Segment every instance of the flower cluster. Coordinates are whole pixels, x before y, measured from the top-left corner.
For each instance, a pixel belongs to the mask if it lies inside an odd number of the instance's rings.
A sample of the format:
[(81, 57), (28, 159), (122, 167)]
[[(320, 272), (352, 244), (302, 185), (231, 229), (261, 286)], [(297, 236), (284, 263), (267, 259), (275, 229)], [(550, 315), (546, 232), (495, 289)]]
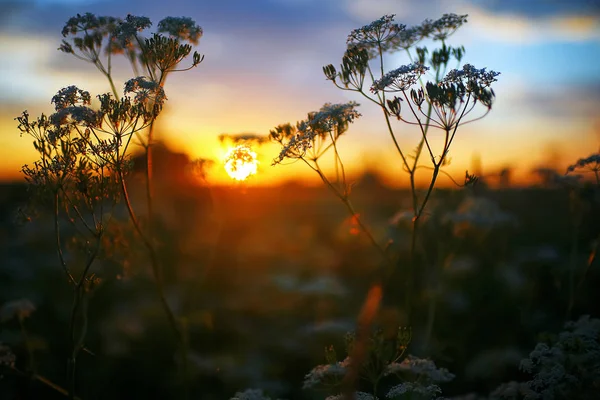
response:
[(327, 103), (318, 111), (309, 113), (308, 118), (297, 123), (295, 128), (289, 124), (281, 125), (270, 132), (271, 139), (281, 144), (282, 149), (278, 157), (274, 159), (273, 165), (280, 163), (286, 158), (293, 159), (302, 159), (306, 154), (309, 149), (316, 150), (312, 157), (315, 159), (322, 155), (328, 148), (322, 149), (323, 143), (330, 139), (334, 142), (348, 129), (349, 124), (361, 115), (355, 108), (359, 105), (355, 102), (348, 102), (350, 103), (338, 104)]
[(32, 302), (26, 299), (22, 299), (5, 303), (0, 309), (0, 321), (4, 322), (14, 318), (21, 320), (30, 316), (34, 312), (36, 308)]
[(332, 363), (324, 365), (319, 365), (313, 368), (305, 377), (303, 387), (304, 389), (313, 388), (323, 385), (325, 386), (339, 383), (348, 370), (351, 361), (349, 357), (340, 362)]
[(158, 23), (158, 32), (163, 33), (168, 33), (171, 37), (190, 42), (196, 46), (203, 34), (202, 28), (196, 24), (194, 20), (188, 17), (166, 17)]
[[(356, 392), (354, 393), (353, 394), (353, 399), (356, 400), (376, 400), (378, 399), (371, 394), (364, 392)], [(340, 394), (338, 395), (330, 396), (325, 399), (327, 400), (346, 400), (347, 396)]]
[(385, 15), (369, 24), (354, 30), (350, 33), (347, 39), (347, 44), (350, 48), (355, 47), (365, 49), (374, 55), (374, 53), (379, 45), (383, 49), (387, 50), (391, 47), (387, 44), (405, 28), (405, 26), (393, 23), (394, 19), (394, 14), (391, 15)]
[(160, 109), (167, 98), (166, 97), (163, 87), (153, 80), (146, 77), (137, 77), (126, 81), (124, 88), (124, 94), (135, 94), (134, 101), (141, 104), (145, 105), (151, 102)]
[(14, 354), (10, 348), (0, 342), (0, 366), (4, 366), (13, 367), (16, 360), (16, 358)]
[(567, 172), (572, 172), (578, 169), (588, 169), (591, 171), (600, 171), (600, 154), (596, 153), (597, 154), (593, 154), (586, 158), (582, 158), (578, 160), (575, 164), (571, 165), (567, 168)]
[(558, 395), (562, 398), (594, 398), (593, 393), (597, 393), (597, 386), (600, 381), (600, 320), (583, 315), (578, 321), (572, 321), (565, 324), (565, 328), (552, 343), (538, 343), (527, 359), (523, 360), (521, 364), (521, 369), (526, 372), (534, 374), (533, 379), (527, 382), (527, 386), (533, 393), (525, 397), (526, 399), (553, 398)]
[(414, 63), (402, 66), (385, 74), (381, 79), (374, 81), (371, 87), (371, 91), (374, 93), (381, 91), (391, 92), (404, 91), (408, 89), (418, 81), (418, 80), (429, 68), (419, 63)]
[(236, 392), (235, 395), (229, 400), (271, 400), (271, 398), (265, 395), (264, 394), (262, 390), (258, 389), (248, 389), (241, 392)]
[(489, 87), (493, 82), (497, 81), (496, 77), (501, 73), (493, 71), (486, 71), (486, 68), (478, 69), (470, 64), (465, 64), (461, 70), (456, 69), (450, 70), (441, 83), (444, 84), (463, 84), (468, 91), (473, 91), (475, 87)]
[(454, 379), (455, 375), (451, 373), (445, 368), (437, 368), (434, 362), (428, 359), (421, 359), (410, 355), (400, 363), (393, 362), (386, 366), (384, 374), (388, 375), (408, 373), (418, 377), (420, 381), (424, 380), (430, 382), (448, 382)]
[(392, 399), (399, 396), (406, 394), (418, 394), (422, 396), (427, 399), (435, 398), (442, 392), (440, 387), (434, 384), (426, 385), (416, 382), (404, 382), (391, 388), (387, 393), (386, 397)]
[(446, 39), (465, 23), (467, 22), (468, 15), (459, 15), (452, 13), (448, 14), (444, 14), (442, 17), (435, 21), (428, 19), (424, 21), (418, 28), (418, 31), (421, 37), (429, 37), (435, 40), (441, 41)]
[(150, 27), (152, 24), (149, 18), (145, 17), (135, 16), (128, 14), (124, 22), (120, 20), (112, 34), (110, 51), (113, 53), (120, 53), (123, 49), (127, 49), (131, 50), (135, 44), (135, 40), (138, 34), (145, 29)]

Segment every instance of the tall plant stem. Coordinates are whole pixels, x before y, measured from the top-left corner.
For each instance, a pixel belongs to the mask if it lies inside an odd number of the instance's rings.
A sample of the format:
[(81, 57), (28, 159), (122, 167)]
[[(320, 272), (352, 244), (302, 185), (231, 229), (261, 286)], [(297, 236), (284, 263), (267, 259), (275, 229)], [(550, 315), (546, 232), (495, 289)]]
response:
[(175, 316), (166, 298), (162, 273), (156, 252), (154, 246), (146, 235), (142, 230), (136, 215), (132, 207), (123, 173), (119, 171), (119, 178), (122, 192), (127, 210), (135, 230), (141, 239), (148, 252), (150, 258), (153, 275), (154, 276), (158, 295), (161, 305), (168, 319), (170, 325), (177, 339), (180, 355), (185, 383), (185, 398), (188, 398), (188, 372), (187, 345), (183, 333), (178, 324)]

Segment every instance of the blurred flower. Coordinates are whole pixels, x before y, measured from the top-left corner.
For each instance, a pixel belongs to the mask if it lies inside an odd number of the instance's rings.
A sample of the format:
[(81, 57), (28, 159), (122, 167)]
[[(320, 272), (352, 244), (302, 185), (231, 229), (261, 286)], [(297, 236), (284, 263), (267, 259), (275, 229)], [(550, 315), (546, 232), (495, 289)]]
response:
[(462, 25), (467, 22), (468, 15), (459, 15), (452, 13), (448, 14), (443, 14), (443, 16), (437, 20), (426, 19), (421, 25), (417, 27), (419, 33), (423, 38), (428, 37), (432, 38), (434, 40), (444, 40), (456, 31)]
[(304, 389), (313, 388), (325, 384), (337, 383), (346, 373), (350, 364), (350, 359), (348, 356), (345, 360), (333, 364), (319, 365), (313, 368), (305, 377), (303, 387)]
[(441, 390), (439, 386), (431, 384), (432, 385), (424, 385), (420, 383), (416, 382), (405, 382), (391, 388), (385, 397), (392, 399), (395, 397), (400, 396), (404, 394), (413, 394), (411, 393), (419, 394), (428, 398), (434, 398), (438, 395), (441, 394)]
[(461, 203), (456, 211), (447, 213), (443, 220), (454, 225), (455, 229), (455, 234), (460, 234), (469, 229), (484, 230), (490, 229), (495, 227), (516, 225), (517, 222), (514, 216), (501, 210), (495, 202), (489, 199), (482, 197), (469, 196)]
[(9, 320), (15, 317), (21, 320), (30, 316), (36, 309), (32, 302), (26, 299), (22, 299), (20, 300), (16, 300), (5, 303), (0, 310), (0, 321), (4, 322)]
[(194, 20), (189, 17), (166, 17), (158, 23), (158, 32), (163, 33), (168, 33), (171, 37), (187, 41), (188, 41), (196, 46), (203, 34), (202, 28), (196, 24)]
[(229, 400), (271, 400), (271, 398), (267, 396), (264, 395), (262, 390), (258, 389), (247, 389), (242, 392), (238, 392)]
[(572, 172), (576, 169), (581, 169), (585, 168), (591, 171), (600, 171), (600, 154), (596, 153), (598, 154), (593, 154), (586, 158), (579, 159), (575, 164), (571, 165), (567, 168), (567, 172)]
[(166, 97), (163, 87), (153, 80), (146, 77), (140, 76), (127, 81), (124, 86), (124, 94), (132, 93), (135, 94), (135, 101), (140, 104), (147, 104), (151, 101), (161, 106), (167, 98)]
[[(353, 399), (356, 400), (377, 400), (378, 398), (373, 396), (373, 395), (368, 393), (362, 392), (355, 392), (353, 395)], [(347, 396), (340, 394), (341, 395), (336, 395), (327, 397), (326, 400), (346, 400)]]
[(490, 395), (490, 400), (517, 400), (522, 398), (531, 392), (526, 384), (521, 382), (512, 381), (507, 383), (504, 383), (494, 390)]
[(387, 375), (409, 372), (417, 376), (420, 381), (435, 382), (448, 382), (454, 379), (455, 375), (451, 373), (445, 368), (437, 368), (433, 361), (428, 359), (422, 359), (409, 355), (400, 363), (393, 362), (388, 365), (384, 374)]
[(16, 360), (16, 358), (14, 354), (11, 349), (7, 346), (1, 343), (0, 344), (0, 366), (5, 365), (3, 366), (13, 367)]
[(565, 330), (560, 333), (557, 338), (548, 343), (538, 343), (527, 359), (521, 361), (521, 370), (533, 374), (533, 379), (526, 383), (530, 392), (526, 395), (525, 399), (571, 398), (588, 399), (597, 398), (597, 391), (600, 380), (600, 320), (585, 315), (575, 322), (569, 322), (565, 324)]

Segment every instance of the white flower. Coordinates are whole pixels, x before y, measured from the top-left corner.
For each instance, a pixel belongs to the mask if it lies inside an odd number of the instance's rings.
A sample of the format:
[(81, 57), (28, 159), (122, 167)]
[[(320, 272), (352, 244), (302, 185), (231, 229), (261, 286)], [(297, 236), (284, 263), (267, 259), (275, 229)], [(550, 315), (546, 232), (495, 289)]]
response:
[(395, 386), (390, 389), (386, 396), (391, 399), (395, 397), (400, 396), (407, 393), (415, 393), (420, 394), (428, 398), (432, 398), (442, 393), (439, 386), (431, 384), (426, 386), (419, 383), (413, 382), (405, 382)]
[(229, 400), (271, 400), (271, 398), (264, 395), (263, 391), (259, 389), (246, 389), (246, 390), (242, 392), (238, 392)]
[(429, 382), (449, 382), (456, 376), (444, 368), (437, 368), (434, 362), (428, 359), (421, 359), (410, 355), (400, 363), (392, 363), (387, 366), (384, 374), (389, 375), (404, 372), (410, 372), (420, 377), (426, 378)]
[(336, 364), (319, 365), (313, 368), (305, 377), (303, 387), (305, 389), (312, 388), (325, 383), (325, 384), (339, 381), (346, 373), (351, 360), (348, 356), (344, 361), (335, 363)]
[(394, 92), (406, 90), (416, 83), (420, 76), (424, 74), (429, 68), (419, 63), (414, 63), (402, 66), (385, 74), (381, 79), (374, 81), (371, 87), (371, 91), (375, 93), (379, 91)]
[[(354, 400), (378, 400), (378, 398), (373, 396), (373, 395), (368, 393), (362, 392), (356, 392), (352, 395), (354, 395)], [(340, 394), (338, 395), (330, 396), (325, 399), (327, 400), (346, 400), (347, 396)]]
[(6, 321), (16, 317), (16, 318), (21, 319), (29, 317), (36, 309), (34, 305), (30, 300), (26, 299), (22, 299), (20, 300), (16, 300), (5, 303), (0, 310), (0, 321)]
[(16, 358), (14, 354), (11, 349), (7, 346), (1, 343), (0, 344), (0, 366), (5, 365), (3, 366), (13, 367), (16, 360)]
[(196, 24), (194, 20), (188, 17), (166, 17), (158, 23), (158, 32), (168, 33), (171, 37), (188, 41), (196, 46), (203, 34), (202, 28)]

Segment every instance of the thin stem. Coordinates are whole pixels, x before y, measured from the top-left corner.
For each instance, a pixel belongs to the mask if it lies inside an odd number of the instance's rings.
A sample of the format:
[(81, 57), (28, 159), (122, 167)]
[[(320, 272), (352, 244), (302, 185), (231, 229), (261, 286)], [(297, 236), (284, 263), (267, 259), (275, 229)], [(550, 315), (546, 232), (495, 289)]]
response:
[(59, 257), (60, 262), (63, 269), (68, 278), (69, 284), (75, 284), (75, 280), (66, 264), (62, 250), (60, 235), (60, 227), (58, 218), (59, 216), (59, 203), (58, 190), (56, 190), (54, 198), (54, 222), (56, 243), (57, 253)]
[[(179, 327), (176, 318), (167, 301), (164, 289), (164, 285), (162, 273), (154, 247), (144, 233), (135, 214), (132, 207), (122, 171), (118, 171), (123, 196), (127, 210), (136, 232), (140, 237), (148, 252), (150, 258), (153, 275), (155, 279), (157, 291), (160, 302), (167, 317), (170, 325), (178, 341), (184, 377), (187, 382), (188, 367), (187, 352), (187, 348), (182, 331)], [(187, 383), (186, 384), (186, 397), (187, 395)]]

